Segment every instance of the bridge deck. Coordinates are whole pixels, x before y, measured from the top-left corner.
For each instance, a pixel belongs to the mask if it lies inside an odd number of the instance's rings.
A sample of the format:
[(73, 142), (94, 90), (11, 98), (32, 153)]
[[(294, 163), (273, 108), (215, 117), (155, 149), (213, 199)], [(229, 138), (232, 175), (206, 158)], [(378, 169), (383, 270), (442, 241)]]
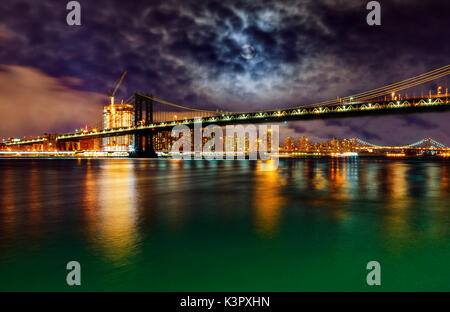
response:
[[(232, 124), (280, 122), (291, 120), (304, 120), (334, 118), (355, 117), (377, 115), (402, 114), (450, 111), (450, 104), (449, 97), (433, 97), (431, 98), (409, 99), (394, 101), (360, 102), (319, 106), (307, 106), (275, 110), (250, 112), (228, 113), (220, 113), (219, 115), (207, 117), (154, 123), (123, 128), (119, 128), (93, 132), (81, 133), (71, 133), (60, 135), (56, 139), (60, 141), (66, 141), (134, 134), (164, 131), (170, 130), (177, 125), (184, 125), (191, 127), (196, 123), (201, 122), (205, 126), (213, 124), (220, 126)], [(45, 138), (6, 143), (8, 145), (18, 145), (38, 143), (44, 141)]]

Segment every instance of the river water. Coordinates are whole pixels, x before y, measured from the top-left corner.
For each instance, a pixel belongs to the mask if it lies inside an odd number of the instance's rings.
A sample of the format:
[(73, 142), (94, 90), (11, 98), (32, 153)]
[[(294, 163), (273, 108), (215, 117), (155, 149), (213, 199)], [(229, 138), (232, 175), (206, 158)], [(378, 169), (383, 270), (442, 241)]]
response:
[[(261, 161), (183, 161), (160, 159), (0, 159), (0, 290), (63, 291), (81, 290), (122, 291), (354, 291), (397, 290), (405, 291), (450, 290), (450, 162), (444, 160), (351, 158), (347, 159), (309, 158), (305, 159), (281, 159), (277, 170), (261, 171)], [(81, 264), (81, 286), (69, 287), (66, 283), (66, 264), (73, 259)], [(373, 259), (381, 264), (381, 286), (368, 286), (366, 282), (366, 264)]]

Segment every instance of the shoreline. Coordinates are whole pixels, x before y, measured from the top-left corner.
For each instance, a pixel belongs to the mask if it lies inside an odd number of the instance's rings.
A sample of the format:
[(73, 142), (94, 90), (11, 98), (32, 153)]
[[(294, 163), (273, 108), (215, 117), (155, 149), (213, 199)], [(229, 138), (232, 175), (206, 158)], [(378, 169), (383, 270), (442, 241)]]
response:
[[(314, 153), (307, 155), (304, 154), (300, 155), (282, 155), (272, 156), (281, 159), (324, 159), (328, 158), (335, 159), (344, 159), (348, 160), (357, 159), (388, 159), (393, 160), (397, 159), (399, 160), (412, 159), (435, 160), (450, 160), (450, 156), (446, 155), (403, 155), (369, 154), (364, 154), (348, 156)], [(52, 160), (65, 159), (165, 159), (169, 160), (173, 157), (166, 155), (164, 155), (152, 158), (140, 157), (132, 157), (128, 155), (100, 155), (96, 156), (91, 154), (87, 155), (81, 154), (54, 154), (38, 155), (34, 154), (22, 155), (17, 155), (16, 153), (13, 155), (0, 155), (0, 160), (5, 159), (48, 159)], [(183, 160), (250, 160), (247, 155), (245, 159), (239, 159), (235, 154), (233, 159), (227, 159), (225, 154), (222, 159), (207, 159), (204, 154), (201, 159), (180, 159)], [(257, 160), (261, 160), (258, 156)]]

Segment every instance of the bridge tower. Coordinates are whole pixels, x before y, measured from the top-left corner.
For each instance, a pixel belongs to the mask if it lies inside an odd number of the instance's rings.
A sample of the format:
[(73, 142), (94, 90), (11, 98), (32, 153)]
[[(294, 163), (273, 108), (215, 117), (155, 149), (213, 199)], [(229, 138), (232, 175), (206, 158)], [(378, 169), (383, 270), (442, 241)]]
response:
[(426, 138), (422, 141), (424, 141), (424, 147), (427, 148), (432, 148), (431, 138)]
[[(137, 126), (144, 124), (145, 125), (150, 125), (153, 121), (153, 100), (147, 96), (142, 95), (138, 93), (135, 93), (135, 105), (134, 110), (135, 114), (134, 125)], [(138, 157), (152, 158), (157, 157), (156, 153), (153, 146), (153, 130), (147, 129), (140, 132), (136, 132), (134, 139), (135, 151), (133, 156)], [(145, 112), (145, 119), (144, 116), (144, 110)]]

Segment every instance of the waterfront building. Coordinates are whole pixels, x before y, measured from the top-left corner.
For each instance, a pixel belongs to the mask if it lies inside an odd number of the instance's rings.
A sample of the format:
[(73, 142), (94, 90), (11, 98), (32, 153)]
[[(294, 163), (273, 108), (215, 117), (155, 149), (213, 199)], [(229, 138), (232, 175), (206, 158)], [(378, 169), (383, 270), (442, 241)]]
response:
[[(129, 127), (133, 125), (134, 121), (134, 109), (133, 105), (127, 104), (111, 104), (104, 107), (103, 112), (103, 129), (105, 130), (114, 128)], [(125, 135), (123, 136), (111, 137), (103, 139), (103, 151), (121, 151), (128, 152), (132, 151), (133, 141), (133, 135)]]
[(298, 139), (296, 150), (299, 152), (308, 152), (309, 150), (309, 138), (302, 136), (302, 137)]
[(170, 152), (173, 144), (175, 140), (175, 138), (171, 136), (171, 132), (169, 131), (163, 131), (155, 134), (153, 138), (153, 146), (155, 151), (162, 152)]
[(284, 141), (284, 151), (287, 152), (291, 152), (295, 151), (295, 139), (291, 137), (286, 137)]

